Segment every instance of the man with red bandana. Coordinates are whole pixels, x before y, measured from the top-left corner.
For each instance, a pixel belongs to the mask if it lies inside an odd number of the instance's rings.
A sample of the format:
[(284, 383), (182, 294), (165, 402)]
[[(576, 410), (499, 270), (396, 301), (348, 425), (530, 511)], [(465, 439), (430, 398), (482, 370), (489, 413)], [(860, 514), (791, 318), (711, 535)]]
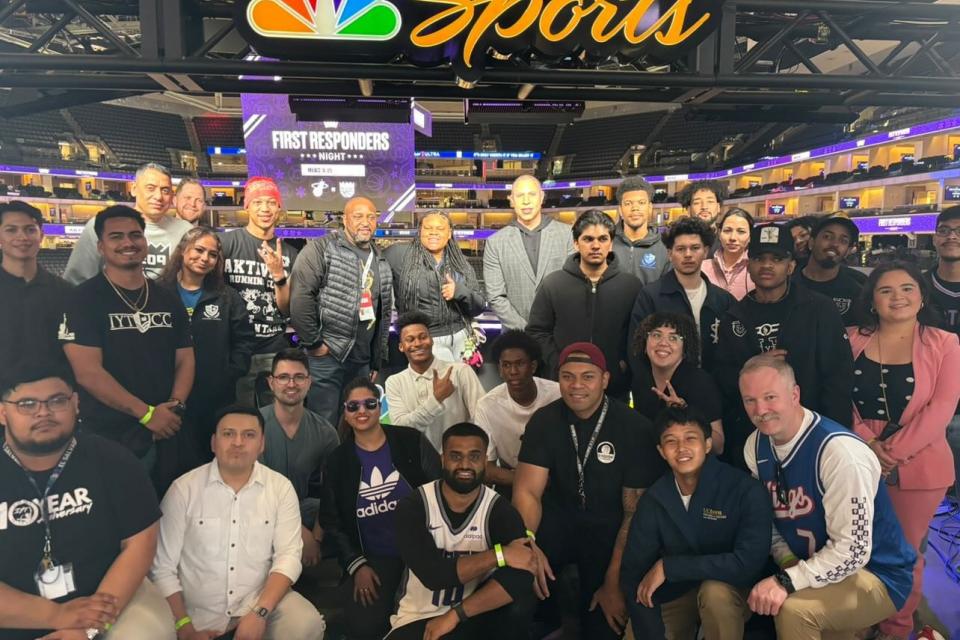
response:
[(258, 373), (270, 371), (273, 355), (290, 345), (285, 338), (290, 299), (289, 273), (297, 255), (297, 250), (276, 236), (276, 226), (282, 211), (282, 198), (278, 186), (271, 178), (251, 177), (244, 187), (244, 209), (248, 217), (247, 225), (243, 228), (223, 233), (221, 237), (226, 282), (238, 291), (246, 306), (257, 339), (249, 373), (237, 382), (237, 400), (246, 404), (254, 404), (255, 382)]

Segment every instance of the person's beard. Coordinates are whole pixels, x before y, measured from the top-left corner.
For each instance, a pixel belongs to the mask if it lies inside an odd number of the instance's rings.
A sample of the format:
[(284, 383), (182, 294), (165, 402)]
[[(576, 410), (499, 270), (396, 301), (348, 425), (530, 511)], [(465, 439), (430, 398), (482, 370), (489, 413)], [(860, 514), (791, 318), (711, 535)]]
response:
[(70, 440), (73, 436), (73, 432), (68, 432), (53, 440), (42, 442), (25, 441), (21, 440), (9, 429), (6, 429), (6, 436), (15, 446), (17, 450), (25, 454), (33, 456), (41, 456), (53, 453), (63, 448)]
[(468, 494), (475, 490), (483, 482), (486, 471), (482, 469), (474, 475), (474, 479), (470, 481), (464, 481), (458, 480), (455, 476), (455, 472), (451, 472), (444, 468), (442, 471), (443, 480), (451, 489), (460, 494)]

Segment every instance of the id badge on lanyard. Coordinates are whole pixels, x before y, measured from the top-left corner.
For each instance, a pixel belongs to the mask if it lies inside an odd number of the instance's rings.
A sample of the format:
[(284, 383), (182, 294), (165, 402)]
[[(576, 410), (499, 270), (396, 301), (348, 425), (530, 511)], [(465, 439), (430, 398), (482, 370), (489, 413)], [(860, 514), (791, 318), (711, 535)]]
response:
[(361, 292), (359, 308), (359, 320), (373, 323), (376, 319), (372, 293), (373, 279), (371, 271), (373, 257), (373, 250), (371, 250), (361, 276)]
[(579, 505), (580, 510), (586, 510), (585, 473), (585, 468), (603, 425), (607, 412), (609, 404), (608, 398), (604, 397), (604, 401), (602, 409), (596, 425), (589, 440), (582, 461), (579, 454), (579, 440), (576, 433), (576, 427), (572, 424), (569, 425), (571, 437), (573, 442), (578, 476), (578, 483)]
[(40, 596), (52, 600), (66, 596), (76, 591), (76, 582), (72, 563), (57, 564), (52, 551), (52, 538), (46, 497), (61, 474), (77, 443), (72, 439), (48, 479), (45, 488), (42, 492), (33, 477), (24, 467), (7, 443), (3, 445), (4, 452), (23, 470), (39, 499), (40, 518), (44, 526), (44, 544), (40, 563), (35, 573), (35, 582)]

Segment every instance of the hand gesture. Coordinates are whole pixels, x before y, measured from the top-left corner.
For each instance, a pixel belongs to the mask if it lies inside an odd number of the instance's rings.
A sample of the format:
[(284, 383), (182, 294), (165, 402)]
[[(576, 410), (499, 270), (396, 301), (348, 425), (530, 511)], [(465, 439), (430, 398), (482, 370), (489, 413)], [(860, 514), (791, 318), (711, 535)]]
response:
[(654, 392), (667, 406), (672, 407), (684, 408), (688, 405), (683, 398), (679, 397), (669, 381), (666, 384), (666, 394), (655, 387), (651, 388)]
[(372, 605), (379, 597), (378, 588), (381, 584), (379, 577), (373, 569), (367, 563), (356, 570), (353, 576), (354, 582), (354, 589), (353, 593), (354, 601), (359, 603), (364, 607)]
[(319, 543), (310, 532), (303, 536), (302, 565), (305, 567), (313, 567), (318, 565), (321, 559), (321, 551)]
[(537, 596), (541, 600), (545, 600), (550, 594), (547, 580), (554, 580), (556, 579), (549, 562), (545, 554), (534, 541), (531, 541), (531, 546), (537, 557), (534, 585), (534, 590)]
[(773, 575), (756, 584), (751, 591), (748, 597), (747, 604), (753, 612), (762, 615), (767, 615), (776, 616), (788, 595), (787, 591)]
[(625, 600), (618, 584), (606, 580), (594, 594), (590, 604), (589, 611), (593, 611), (599, 605), (610, 628), (619, 636), (623, 633), (628, 617)]
[(896, 460), (886, 451), (882, 442), (878, 440), (874, 440), (868, 445), (877, 457), (880, 463), (882, 471), (885, 476), (889, 474), (898, 464)]
[(507, 566), (513, 568), (527, 571), (536, 575), (538, 561), (538, 557), (532, 547), (532, 541), (525, 537), (516, 539), (503, 547), (503, 553)]
[(638, 586), (637, 591), (637, 602), (649, 608), (654, 606), (652, 598), (657, 589), (665, 582), (665, 574), (663, 566), (663, 560), (659, 559), (655, 564), (646, 574)]
[(450, 379), (454, 367), (450, 366), (444, 376), (439, 377), (436, 370), (433, 371), (433, 391), (435, 399), (441, 403), (455, 392), (455, 387)]
[(41, 640), (87, 640), (87, 635), (85, 630), (77, 629), (65, 629), (52, 632), (38, 639)]
[(284, 272), (282, 246), (281, 238), (276, 238), (276, 249), (272, 248), (266, 240), (262, 242), (258, 252), (265, 264), (274, 281), (280, 280), (285, 276)]
[(451, 275), (448, 273), (444, 275), (444, 281), (441, 287), (441, 295), (445, 301), (450, 301), (454, 297), (455, 287), (456, 285), (454, 280)]
[(180, 429), (182, 420), (172, 409), (179, 404), (178, 401), (169, 401), (157, 405), (151, 418), (145, 426), (154, 433), (154, 439), (156, 440), (169, 438), (175, 435)]
[(102, 629), (106, 623), (114, 624), (118, 613), (116, 597), (110, 594), (102, 593), (96, 593), (88, 597), (82, 597), (57, 605), (57, 613), (50, 622), (51, 627), (57, 629), (80, 629), (95, 628)]
[(423, 640), (438, 640), (450, 633), (455, 629), (459, 621), (455, 612), (451, 609), (444, 614), (430, 619), (425, 628), (424, 633)]
[(254, 613), (250, 612), (242, 617), (235, 631), (234, 640), (261, 640), (263, 639), (267, 624), (265, 619)]

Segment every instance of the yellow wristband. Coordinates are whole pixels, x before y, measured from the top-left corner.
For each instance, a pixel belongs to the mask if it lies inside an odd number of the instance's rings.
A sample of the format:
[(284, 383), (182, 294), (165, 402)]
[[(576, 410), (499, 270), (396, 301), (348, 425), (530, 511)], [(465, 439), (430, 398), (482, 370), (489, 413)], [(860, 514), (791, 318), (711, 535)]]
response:
[(151, 420), (155, 410), (155, 406), (151, 405), (148, 405), (148, 409), (146, 413), (139, 419), (139, 423), (145, 427)]
[(104, 623), (104, 630), (108, 632), (109, 632), (112, 627), (113, 626), (109, 623)]
[(536, 541), (536, 535), (531, 530), (527, 529), (526, 534), (528, 538), (534, 541)]
[(175, 630), (178, 631), (187, 625), (192, 623), (192, 620), (190, 616), (185, 616), (178, 620), (175, 624)]
[(501, 544), (495, 544), (494, 549), (497, 561), (497, 566), (501, 568), (506, 566), (506, 562), (505, 558)]
[(799, 558), (791, 553), (790, 555), (784, 557), (778, 564), (782, 569), (797, 563), (799, 560)]

